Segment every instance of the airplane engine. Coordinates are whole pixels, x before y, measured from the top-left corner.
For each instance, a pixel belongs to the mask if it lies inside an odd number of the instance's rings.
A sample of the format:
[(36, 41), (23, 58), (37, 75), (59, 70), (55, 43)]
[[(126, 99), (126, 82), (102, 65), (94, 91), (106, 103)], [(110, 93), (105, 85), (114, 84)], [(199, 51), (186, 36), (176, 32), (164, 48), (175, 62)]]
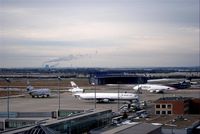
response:
[(149, 90), (150, 93), (153, 93), (155, 91), (153, 90)]
[(156, 93), (164, 93), (164, 91), (162, 90), (156, 90)]
[(103, 102), (109, 102), (111, 100), (107, 99), (103, 99)]

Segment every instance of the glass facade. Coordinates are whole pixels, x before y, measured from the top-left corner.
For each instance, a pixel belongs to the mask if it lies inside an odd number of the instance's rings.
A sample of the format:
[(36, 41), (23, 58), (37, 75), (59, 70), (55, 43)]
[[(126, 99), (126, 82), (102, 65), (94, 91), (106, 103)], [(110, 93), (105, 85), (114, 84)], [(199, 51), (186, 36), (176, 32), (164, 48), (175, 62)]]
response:
[(111, 119), (112, 115), (111, 114), (111, 110), (107, 110), (107, 111), (98, 112), (96, 113), (92, 113), (88, 115), (81, 116), (70, 120), (62, 121), (58, 123), (46, 126), (61, 133), (69, 134), (73, 134), (88, 132), (92, 129), (105, 126), (106, 125), (111, 123)]
[(6, 128), (18, 128), (23, 127), (29, 125), (33, 125), (38, 121), (34, 120), (19, 120), (9, 119), (11, 120), (6, 120), (5, 122)]
[[(112, 116), (112, 111), (110, 110), (100, 110), (102, 111), (88, 112), (84, 113), (84, 114), (72, 117), (55, 120), (50, 120), (50, 121), (43, 124), (41, 125), (44, 127), (49, 128), (53, 131), (58, 132), (61, 134), (74, 134), (87, 133), (91, 130), (96, 128), (103, 127), (109, 124), (111, 124)], [(35, 123), (34, 121), (22, 121), (24, 120), (17, 121), (13, 121), (15, 120), (11, 121), (6, 125), (10, 125), (11, 128), (13, 128), (26, 125), (32, 125), (32, 123), (36, 124)], [(27, 128), (23, 127), (25, 128), (20, 128), (15, 130), (11, 130), (7, 133), (14, 133), (17, 131), (18, 134), (23, 134), (21, 133), (29, 132), (30, 128)]]

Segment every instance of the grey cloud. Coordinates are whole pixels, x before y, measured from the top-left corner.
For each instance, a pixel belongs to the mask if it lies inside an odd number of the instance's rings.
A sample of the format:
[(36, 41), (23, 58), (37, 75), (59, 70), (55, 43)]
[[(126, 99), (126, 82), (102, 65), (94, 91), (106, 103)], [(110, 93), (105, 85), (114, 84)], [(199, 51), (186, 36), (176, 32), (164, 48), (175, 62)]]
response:
[(94, 56), (98, 54), (98, 53), (97, 49), (96, 51), (93, 52), (95, 53), (81, 54), (71, 54), (67, 56), (59, 57), (43, 62), (45, 63), (60, 62), (65, 61), (70, 61), (80, 59), (86, 58)]
[[(72, 54), (74, 51), (78, 53), (90, 53), (88, 52), (82, 52), (88, 49), (95, 51), (103, 52), (109, 49), (108, 53), (104, 53), (93, 62), (98, 65), (116, 65), (125, 64), (134, 66), (135, 63), (140, 66), (145, 65), (168, 65), (167, 63), (174, 65), (195, 65), (199, 63), (197, 59), (198, 55), (194, 49), (198, 49), (198, 41), (195, 40), (199, 32), (193, 32), (193, 29), (199, 29), (199, 0), (0, 0), (2, 10), (0, 12), (0, 22), (2, 33), (9, 31), (10, 35), (3, 34), (0, 38), (1, 42), (1, 48), (0, 52), (1, 58), (1, 62), (9, 66), (20, 65), (25, 66), (27, 62), (32, 62), (29, 66), (40, 66), (42, 61), (47, 61), (44, 63), (52, 63), (68, 61), (78, 61), (90, 56), (90, 54)], [(51, 39), (49, 35), (48, 38), (36, 38), (40, 35), (53, 34), (57, 32), (59, 37), (61, 34), (62, 38)], [(69, 56), (61, 55), (56, 55), (55, 49), (59, 50), (64, 49), (69, 51), (73, 48), (73, 52), (68, 52)], [(17, 35), (21, 33), (25, 33), (23, 35), (35, 34), (34, 38), (28, 38)], [(95, 35), (100, 37), (90, 39), (84, 38), (87, 33), (89, 37)], [(27, 52), (18, 51), (23, 48), (31, 50), (34, 45), (34, 50)], [(113, 26), (114, 33), (106, 34), (110, 30), (108, 26)], [(87, 62), (81, 64), (77, 62), (77, 66), (87, 65)], [(131, 50), (133, 52), (125, 53), (121, 50), (127, 51), (125, 49)], [(95, 28), (101, 26), (105, 29), (97, 29)], [(196, 48), (188, 49), (188, 45)], [(173, 52), (176, 50), (174, 49), (181, 50), (181, 52)], [(168, 62), (161, 61), (164, 57)], [(47, 50), (53, 52), (44, 54)], [(150, 48), (157, 46), (156, 47), (155, 51)], [(75, 29), (68, 30), (71, 26)], [(70, 36), (72, 31), (74, 37)], [(162, 52), (157, 52), (156, 50), (162, 50)], [(99, 35), (98, 30), (102, 30)], [(103, 25), (94, 25), (98, 23)], [(91, 28), (93, 30), (88, 30), (87, 28)], [(19, 64), (15, 61), (20, 61), (20, 64)], [(8, 50), (9, 51), (1, 52), (4, 50)], [(184, 41), (180, 41), (183, 37)], [(138, 46), (142, 44), (142, 48)], [(39, 50), (41, 54), (37, 54)], [(59, 32), (64, 29), (64, 32)], [(78, 33), (80, 29), (82, 32)], [(165, 47), (162, 46), (164, 42)], [(57, 58), (51, 59), (54, 57), (59, 57)], [(117, 56), (118, 61), (115, 60)], [(76, 29), (73, 27), (79, 27)], [(147, 41), (153, 41), (150, 43)], [(160, 37), (160, 39), (155, 37)]]

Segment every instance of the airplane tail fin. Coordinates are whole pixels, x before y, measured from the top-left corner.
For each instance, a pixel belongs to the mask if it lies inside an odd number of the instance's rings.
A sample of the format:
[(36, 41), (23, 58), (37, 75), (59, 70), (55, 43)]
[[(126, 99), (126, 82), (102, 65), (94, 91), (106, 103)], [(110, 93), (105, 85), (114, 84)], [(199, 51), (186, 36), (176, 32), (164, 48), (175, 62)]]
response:
[(72, 87), (74, 88), (78, 88), (78, 87), (74, 81), (72, 81), (70, 82)]
[(84, 93), (86, 91), (83, 89), (78, 87), (75, 82), (71, 81), (70, 83), (71, 83), (72, 88), (67, 91), (69, 91), (73, 93)]
[(141, 85), (137, 85), (133, 87), (133, 90), (137, 93), (142, 93), (141, 89), (142, 91), (142, 89)]
[(132, 88), (136, 91), (137, 91), (141, 90), (141, 86), (139, 85), (137, 85)]
[(34, 89), (33, 85), (32, 87), (29, 80), (27, 80), (27, 86), (26, 90), (29, 92)]
[(34, 89), (33, 86), (27, 86), (26, 90), (29, 92)]

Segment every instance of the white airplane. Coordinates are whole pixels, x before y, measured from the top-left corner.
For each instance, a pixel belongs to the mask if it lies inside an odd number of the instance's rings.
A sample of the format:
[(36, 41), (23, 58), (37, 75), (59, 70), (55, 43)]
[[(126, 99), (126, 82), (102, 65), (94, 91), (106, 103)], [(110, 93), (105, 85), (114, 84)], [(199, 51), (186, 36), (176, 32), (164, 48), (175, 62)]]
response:
[(165, 84), (170, 85), (172, 85), (173, 88), (173, 84), (176, 88), (185, 88), (183, 87), (188, 88), (192, 85), (194, 85), (198, 84), (198, 82), (192, 81), (191, 82), (191, 78), (184, 79), (186, 78), (182, 79), (184, 78), (180, 79), (165, 78), (161, 78), (163, 79), (151, 79), (147, 81), (149, 84), (158, 84), (156, 83), (167, 85)]
[(153, 84), (160, 83), (175, 82), (182, 81), (185, 79), (178, 79), (166, 78), (162, 78), (160, 79), (151, 79), (147, 80), (147, 83)]
[(68, 90), (74, 93), (73, 95), (77, 98), (84, 100), (95, 100), (95, 96), (98, 103), (99, 102), (107, 102), (114, 101), (119, 99), (120, 100), (129, 101), (138, 100), (139, 98), (137, 94), (129, 93), (118, 93), (120, 94), (116, 93), (96, 93), (96, 96), (95, 93), (84, 93), (84, 89), (80, 89), (72, 80), (71, 83), (72, 87), (75, 87), (71, 89)]
[(137, 85), (132, 88), (136, 91), (142, 90), (146, 90), (152, 93), (163, 93), (164, 91), (168, 91), (175, 90), (175, 88), (168, 86), (153, 84), (139, 84), (141, 85)]
[[(121, 101), (129, 101), (138, 100), (139, 98), (137, 94), (129, 93), (118, 93), (120, 94), (116, 93), (96, 93), (96, 98), (97, 102), (109, 102), (114, 101), (119, 99)], [(80, 99), (85, 100), (95, 100), (95, 93), (77, 93), (75, 94), (74, 95), (74, 96)]]
[(38, 97), (44, 97), (42, 98), (46, 97), (50, 97), (51, 93), (50, 89), (46, 88), (34, 89), (34, 87), (32, 86), (28, 86), (27, 89), (28, 93), (33, 97), (31, 98)]
[(73, 88), (67, 90), (70, 92), (75, 93), (83, 93), (84, 91), (84, 89), (79, 88), (76, 84), (76, 83), (72, 81), (70, 82), (72, 87)]

